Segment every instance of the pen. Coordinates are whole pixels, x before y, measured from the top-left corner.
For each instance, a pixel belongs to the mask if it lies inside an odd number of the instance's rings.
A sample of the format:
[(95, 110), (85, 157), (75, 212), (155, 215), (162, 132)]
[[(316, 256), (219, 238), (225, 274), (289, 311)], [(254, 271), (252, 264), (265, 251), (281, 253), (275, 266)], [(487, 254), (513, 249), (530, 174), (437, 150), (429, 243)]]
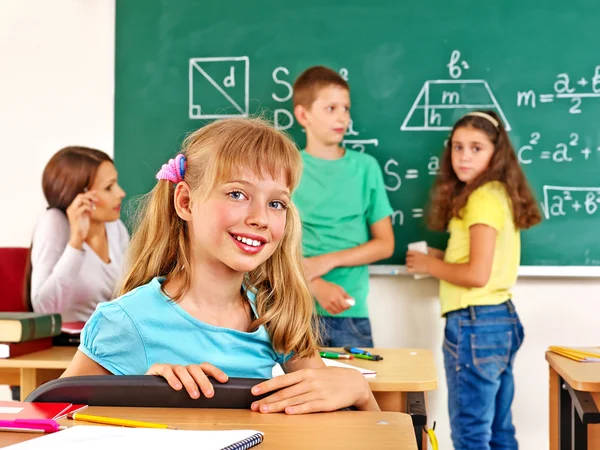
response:
[(60, 425), (55, 421), (51, 419), (16, 419), (14, 420), (0, 420), (0, 430), (4, 431), (38, 433), (51, 433), (67, 428)]
[(354, 357), (358, 359), (364, 359), (366, 360), (379, 361), (384, 359), (379, 355), (373, 355), (359, 354), (355, 354)]
[(353, 357), (352, 355), (342, 354), (330, 352), (319, 352), (320, 356), (324, 358), (335, 359), (352, 359)]
[(367, 351), (354, 347), (344, 347), (344, 350), (349, 353), (354, 354), (361, 354), (371, 356), (371, 353)]
[(142, 428), (176, 429), (175, 428), (162, 424), (122, 419), (105, 417), (89, 415), (77, 413), (71, 413), (66, 416), (70, 419), (86, 421), (88, 422), (127, 427)]

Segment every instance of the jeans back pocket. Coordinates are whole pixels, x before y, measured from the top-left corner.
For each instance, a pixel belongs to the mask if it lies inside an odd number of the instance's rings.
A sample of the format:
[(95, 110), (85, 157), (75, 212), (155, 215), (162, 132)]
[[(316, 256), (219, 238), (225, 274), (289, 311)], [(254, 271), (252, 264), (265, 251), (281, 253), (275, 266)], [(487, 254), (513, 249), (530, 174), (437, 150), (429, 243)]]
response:
[(511, 356), (512, 338), (513, 340), (512, 331), (501, 331), (503, 332), (481, 333), (471, 334), (470, 339), (473, 363), (478, 373), (483, 377), (492, 381), (497, 380), (507, 367)]

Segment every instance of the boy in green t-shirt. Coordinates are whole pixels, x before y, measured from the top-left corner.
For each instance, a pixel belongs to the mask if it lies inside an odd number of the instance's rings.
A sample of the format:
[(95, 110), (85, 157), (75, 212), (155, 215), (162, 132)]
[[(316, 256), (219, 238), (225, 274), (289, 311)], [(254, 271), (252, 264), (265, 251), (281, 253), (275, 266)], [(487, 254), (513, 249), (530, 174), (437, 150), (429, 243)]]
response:
[(373, 343), (367, 303), (369, 284), (368, 264), (391, 256), (394, 249), (394, 238), (390, 216), (393, 212), (386, 193), (380, 166), (371, 155), (345, 149), (340, 146), (350, 121), (350, 100), (348, 84), (340, 75), (328, 68), (317, 66), (308, 69), (299, 76), (294, 85), (293, 102), (296, 119), (306, 132), (306, 149), (301, 152), (305, 167), (300, 183), (292, 197), (300, 212), (303, 228), (302, 239), (306, 270), (317, 305), (317, 311), (324, 326), (324, 346), (337, 347), (343, 346), (372, 347)]

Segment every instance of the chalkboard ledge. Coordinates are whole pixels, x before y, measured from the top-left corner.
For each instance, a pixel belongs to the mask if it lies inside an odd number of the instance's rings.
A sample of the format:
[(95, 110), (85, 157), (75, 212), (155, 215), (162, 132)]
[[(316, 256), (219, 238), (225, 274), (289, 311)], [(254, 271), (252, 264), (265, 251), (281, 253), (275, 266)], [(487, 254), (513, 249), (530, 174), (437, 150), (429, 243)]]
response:
[[(521, 266), (518, 273), (520, 277), (568, 277), (577, 278), (600, 277), (600, 266)], [(407, 271), (405, 265), (373, 265), (369, 267), (369, 275), (402, 275), (411, 276)]]

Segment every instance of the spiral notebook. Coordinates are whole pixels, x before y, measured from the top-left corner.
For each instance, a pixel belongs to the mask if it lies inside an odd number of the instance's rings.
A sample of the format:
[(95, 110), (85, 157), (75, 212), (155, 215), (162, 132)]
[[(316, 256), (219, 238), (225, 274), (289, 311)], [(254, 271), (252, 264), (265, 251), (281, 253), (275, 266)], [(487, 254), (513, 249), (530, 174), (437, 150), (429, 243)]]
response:
[(193, 442), (193, 448), (200, 450), (245, 450), (260, 444), (264, 437), (263, 433), (255, 430), (176, 430), (164, 429), (130, 428), (106, 426), (93, 426), (77, 425), (64, 430), (7, 447), (12, 450), (63, 450), (67, 448), (83, 448), (87, 450), (105, 450), (111, 448), (187, 448)]

